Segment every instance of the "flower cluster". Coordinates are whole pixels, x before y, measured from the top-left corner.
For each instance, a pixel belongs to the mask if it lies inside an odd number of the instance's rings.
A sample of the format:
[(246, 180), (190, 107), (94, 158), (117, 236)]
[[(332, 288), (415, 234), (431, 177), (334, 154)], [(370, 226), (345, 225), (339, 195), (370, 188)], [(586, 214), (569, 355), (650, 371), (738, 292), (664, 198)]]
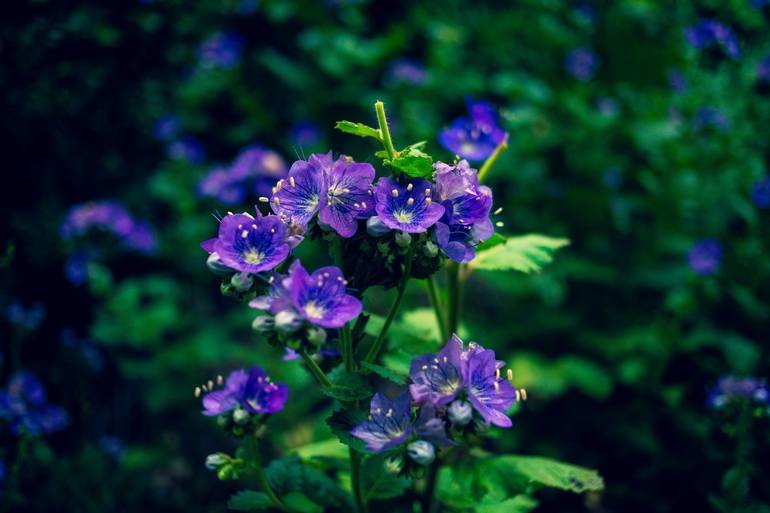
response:
[(696, 242), (692, 247), (688, 256), (690, 267), (695, 273), (702, 276), (706, 276), (714, 274), (719, 268), (722, 256), (722, 244), (717, 240), (711, 239), (707, 239)]
[(766, 176), (754, 184), (752, 188), (752, 198), (756, 206), (763, 209), (770, 209), (770, 176)]
[(220, 416), (222, 426), (233, 431), (234, 435), (239, 436), (246, 432), (245, 427), (252, 422), (258, 424), (264, 420), (264, 415), (276, 413), (283, 410), (289, 395), (289, 389), (287, 385), (273, 383), (270, 377), (259, 367), (252, 367), (248, 371), (238, 370), (231, 372), (225, 381), (218, 376), (216, 385), (222, 387), (215, 390), (215, 384), (210, 381), (201, 387), (196, 388), (196, 397), (203, 391), (207, 392), (202, 398), (203, 414), (207, 416)]
[(685, 33), (687, 41), (692, 47), (700, 50), (719, 46), (726, 55), (733, 59), (738, 59), (740, 55), (737, 38), (731, 28), (724, 24), (714, 20), (706, 19), (693, 26), (688, 28)]
[(149, 224), (134, 219), (121, 203), (111, 200), (104, 200), (77, 205), (71, 208), (60, 229), (60, 235), (65, 240), (82, 235), (93, 229), (98, 229), (112, 233), (119, 238), (122, 246), (144, 253), (153, 253), (157, 246), (155, 235)]
[(252, 146), (243, 150), (229, 166), (215, 168), (207, 173), (199, 184), (198, 189), (201, 195), (215, 198), (220, 202), (227, 205), (233, 205), (243, 203), (250, 194), (257, 196), (268, 195), (276, 180), (285, 176), (287, 172), (286, 163), (277, 153), (271, 150), (257, 146)]
[(40, 381), (32, 374), (24, 371), (20, 371), (12, 375), (5, 389), (0, 390), (0, 420), (8, 422), (12, 433), (17, 436), (24, 435), (30, 435), (34, 436), (56, 432), (67, 426), (69, 422), (69, 416), (63, 408), (48, 403), (46, 393)]
[(751, 377), (740, 378), (733, 376), (727, 376), (718, 380), (708, 395), (707, 404), (714, 409), (723, 409), (730, 403), (741, 400), (746, 400), (770, 407), (770, 389), (764, 380)]
[(475, 101), (468, 99), (467, 104), (469, 116), (456, 119), (439, 134), (439, 141), (446, 149), (459, 156), (472, 162), (482, 161), (489, 157), (494, 151), (505, 139), (506, 135), (504, 130), (499, 126), (495, 109), (488, 103)]
[(243, 48), (243, 39), (239, 36), (235, 34), (222, 32), (217, 32), (206, 39), (201, 45), (199, 51), (199, 57), (201, 66), (208, 68), (231, 68), (237, 65), (240, 59)]
[(436, 449), (457, 443), (466, 431), (483, 432), (490, 425), (507, 428), (513, 424), (506, 413), (521, 395), (510, 383), (512, 377), (510, 369), (505, 378), (500, 373), (505, 363), (496, 359), (494, 351), (472, 342), (465, 346), (460, 338), (454, 335), (438, 353), (425, 355), (414, 359), (411, 364), (409, 391), (391, 402), (381, 394), (376, 394), (372, 400), (368, 419), (354, 427), (350, 434), (366, 442), (367, 451), (382, 452), (406, 444), (407, 455), (418, 464), (429, 464)]
[(589, 49), (585, 48), (579, 48), (569, 52), (566, 56), (564, 62), (564, 66), (568, 73), (580, 81), (587, 81), (593, 78), (599, 66), (599, 60), (597, 55)]

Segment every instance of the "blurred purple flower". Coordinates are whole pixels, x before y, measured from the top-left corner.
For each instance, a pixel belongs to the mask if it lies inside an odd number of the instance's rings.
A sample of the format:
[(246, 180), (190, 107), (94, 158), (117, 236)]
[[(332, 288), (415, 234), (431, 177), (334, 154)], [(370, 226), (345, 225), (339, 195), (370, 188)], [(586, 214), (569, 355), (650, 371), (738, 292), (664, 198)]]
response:
[(766, 56), (758, 65), (757, 70), (757, 80), (761, 82), (766, 82), (770, 83), (770, 56)]
[(754, 202), (759, 208), (766, 209), (770, 208), (770, 176), (766, 176), (754, 184), (752, 188), (752, 198)]
[(181, 121), (179, 116), (175, 114), (167, 114), (157, 120), (154, 126), (154, 135), (157, 140), (168, 141), (174, 139), (179, 135), (181, 127)]
[(99, 438), (98, 443), (100, 449), (109, 457), (118, 462), (122, 461), (126, 448), (125, 444), (119, 437), (112, 435), (104, 435)]
[(388, 82), (396, 84), (400, 83), (404, 83), (416, 86), (422, 85), (426, 82), (427, 76), (427, 72), (424, 66), (415, 60), (403, 58), (392, 62), (387, 73), (387, 77)]
[(230, 373), (226, 380), (223, 389), (212, 391), (203, 396), (202, 402), (204, 409), (203, 414), (207, 416), (214, 416), (226, 413), (240, 406), (253, 413), (262, 414), (275, 413), (283, 409), (288, 398), (289, 390), (287, 385), (273, 383), (260, 367), (252, 367), (249, 371), (237, 370)]
[(493, 106), (485, 102), (477, 102), (468, 98), (467, 102), (469, 117), (462, 117), (455, 120), (446, 128), (439, 133), (439, 141), (446, 149), (463, 158), (473, 162), (483, 161), (491, 155), (499, 144), (503, 142), (506, 136), (505, 132), (498, 124), (497, 115)]
[(713, 128), (723, 133), (729, 131), (729, 122), (726, 116), (717, 107), (699, 107), (693, 122), (693, 128), (696, 130), (703, 130), (707, 128)]
[(724, 51), (727, 56), (737, 60), (740, 56), (740, 52), (737, 39), (731, 28), (720, 22), (708, 19), (704, 19), (695, 25), (686, 29), (685, 34), (687, 41), (692, 47), (700, 50), (716, 46), (718, 46)]
[(174, 141), (169, 144), (167, 148), (167, 156), (172, 160), (180, 161), (195, 165), (202, 163), (205, 158), (205, 151), (201, 143), (193, 137), (188, 136)]
[(291, 130), (291, 140), (301, 147), (313, 147), (321, 140), (321, 130), (318, 124), (310, 120), (303, 120), (294, 125)]
[(121, 203), (113, 200), (103, 200), (80, 204), (71, 208), (65, 220), (60, 227), (60, 236), (65, 240), (82, 235), (92, 229), (101, 229), (112, 233), (119, 238), (122, 246), (147, 254), (154, 252), (157, 248), (157, 241), (151, 227), (147, 223), (135, 220)]
[(569, 52), (565, 58), (564, 65), (565, 69), (575, 78), (581, 81), (587, 81), (593, 78), (599, 65), (599, 60), (597, 55), (591, 50), (587, 48), (579, 48)]
[(199, 61), (202, 66), (208, 68), (231, 68), (237, 65), (240, 59), (244, 43), (242, 38), (236, 34), (223, 32), (218, 32), (208, 37), (201, 45), (199, 51)]
[(61, 430), (69, 424), (69, 416), (65, 410), (58, 406), (51, 405), (47, 401), (46, 394), (41, 382), (31, 373), (24, 371), (19, 371), (11, 376), (6, 388), (0, 391), (0, 418), (9, 422), (12, 433), (17, 436), (25, 434), (34, 436), (51, 433)]
[(696, 274), (704, 276), (710, 275), (716, 272), (720, 266), (722, 255), (722, 245), (718, 240), (712, 239), (707, 239), (696, 242), (692, 247), (688, 256), (690, 267)]
[(684, 93), (687, 89), (688, 85), (686, 80), (684, 76), (680, 71), (676, 70), (669, 71), (669, 82), (671, 87), (674, 92), (679, 94)]
[(27, 308), (19, 300), (12, 300), (5, 308), (5, 315), (9, 322), (30, 331), (36, 329), (45, 318), (47, 314), (47, 310), (44, 304), (38, 301), (34, 303)]
[(764, 379), (749, 377), (740, 378), (733, 376), (726, 376), (719, 379), (710, 392), (708, 396), (707, 403), (712, 409), (722, 409), (730, 402), (741, 399), (745, 399), (768, 405), (770, 402), (770, 391)]
[(229, 167), (217, 167), (208, 172), (200, 182), (198, 188), (200, 195), (214, 197), (223, 204), (233, 205), (241, 203), (251, 194), (258, 196), (269, 196), (276, 180), (285, 176), (287, 172), (285, 161), (276, 152), (262, 147), (254, 145), (243, 149)]

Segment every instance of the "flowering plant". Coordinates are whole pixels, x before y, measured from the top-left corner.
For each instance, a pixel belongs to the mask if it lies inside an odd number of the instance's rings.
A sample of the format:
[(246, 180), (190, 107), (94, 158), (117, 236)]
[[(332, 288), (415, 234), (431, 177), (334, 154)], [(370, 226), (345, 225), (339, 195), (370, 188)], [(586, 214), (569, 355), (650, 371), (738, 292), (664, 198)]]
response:
[[(538, 235), (506, 237), (494, 231), (502, 222), (494, 222), (493, 191), (482, 183), (507, 143), (507, 134), (497, 125), (495, 110), (486, 103), (469, 103), (471, 118), (455, 121), (439, 138), (448, 149), (483, 163), (477, 172), (466, 160), (434, 161), (423, 141), (395, 150), (382, 101), (375, 103), (378, 128), (341, 120), (336, 127), (343, 132), (380, 141), (384, 149), (374, 154), (383, 161), (380, 168), (329, 152), (294, 162), (268, 195), (260, 197), (256, 213), (229, 213), (220, 219), (217, 237), (202, 243), (210, 269), (222, 277), (222, 292), (242, 300), (258, 312), (252, 327), (273, 346), (286, 350), (288, 359), (298, 355), (325, 395), (338, 404), (326, 421), (332, 438), (296, 449), (297, 456), (279, 459), (264, 467), (259, 442), (267, 436), (267, 422), (291, 400), (288, 386), (274, 383), (262, 369), (237, 370), (195, 389), (202, 398), (204, 415), (218, 417), (219, 425), (248, 446), (235, 454), (214, 453), (205, 462), (223, 480), (254, 473), (262, 491), (244, 490), (231, 499), (229, 508), (242, 510), (275, 509), (286, 511), (391, 511), (394, 503), (406, 510), (436, 511), (441, 507), (466, 511), (528, 511), (538, 504), (532, 493), (542, 485), (578, 492), (602, 490), (603, 482), (595, 472), (537, 456), (497, 455), (485, 450), (486, 440), (513, 426), (510, 410), (526, 399), (526, 392), (513, 386), (513, 374), (490, 348), (459, 338), (462, 286), (474, 270), (538, 271), (566, 241)], [(387, 348), (407, 285), (412, 280), (423, 281), (435, 313), (436, 333), (424, 341)], [(307, 270), (295, 255), (296, 247), (315, 241), (327, 247), (334, 265)], [(364, 303), (373, 286), (396, 290), (392, 307), (383, 318), (365, 310)]]

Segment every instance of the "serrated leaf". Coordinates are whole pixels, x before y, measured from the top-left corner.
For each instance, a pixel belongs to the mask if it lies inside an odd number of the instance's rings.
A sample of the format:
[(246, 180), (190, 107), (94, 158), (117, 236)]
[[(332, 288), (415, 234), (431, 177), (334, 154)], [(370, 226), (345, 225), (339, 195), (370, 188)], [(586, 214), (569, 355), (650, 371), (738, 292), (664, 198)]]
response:
[(399, 385), (405, 385), (408, 378), (406, 375), (392, 369), (379, 365), (366, 362), (362, 362), (361, 365), (365, 368), (378, 375)]
[(250, 490), (243, 490), (231, 497), (228, 502), (228, 508), (233, 510), (246, 511), (254, 511), (267, 509), (271, 507), (272, 503), (268, 496), (262, 492)]
[(430, 178), (433, 174), (433, 160), (431, 156), (423, 152), (414, 145), (412, 145), (401, 151), (395, 159), (389, 160), (385, 160), (384, 163), (392, 168), (409, 176), (420, 178)]
[(323, 388), (322, 392), (329, 397), (345, 402), (360, 400), (371, 397), (372, 393), (371, 387), (364, 377), (359, 374), (345, 371), (341, 368), (337, 368), (328, 375), (332, 382), (332, 386)]
[(544, 486), (580, 493), (587, 491), (601, 491), (604, 487), (604, 481), (596, 471), (546, 458), (533, 456), (506, 455), (497, 457), (489, 460), (494, 469), (502, 475), (516, 474), (524, 478), (531, 483), (537, 483)]
[(341, 489), (337, 482), (319, 470), (302, 464), (296, 456), (273, 460), (267, 468), (266, 472), (268, 480), (272, 488), (282, 499), (296, 493), (302, 494), (307, 499), (318, 505), (327, 506), (334, 511), (351, 511), (352, 507), (349, 495)]
[(366, 419), (366, 415), (361, 411), (345, 409), (338, 409), (331, 416), (326, 419), (326, 423), (330, 428), (333, 434), (338, 438), (340, 442), (361, 452), (365, 452), (365, 442), (362, 440), (351, 435), (350, 432), (355, 426)]
[(346, 133), (363, 137), (371, 137), (380, 140), (380, 132), (379, 130), (361, 123), (356, 123), (345, 120), (336, 122), (335, 128)]
[(504, 270), (516, 270), (527, 274), (541, 271), (543, 266), (551, 262), (553, 253), (559, 249), (568, 245), (570, 240), (562, 238), (554, 238), (537, 234), (529, 234), (521, 236), (508, 238), (503, 244), (499, 244), (482, 251), (478, 251), (476, 257), (468, 264), (472, 269), (493, 271)]
[(376, 499), (386, 499), (401, 496), (410, 485), (411, 481), (392, 472), (387, 470), (384, 466), (384, 457), (380, 455), (373, 455), (367, 457), (362, 463), (362, 483), (365, 497), (367, 500)]
[(292, 449), (302, 460), (306, 460), (314, 458), (328, 458), (347, 459), (349, 453), (347, 447), (336, 438), (329, 438), (329, 439), (309, 444)]
[(479, 505), (474, 508), (476, 513), (527, 513), (538, 506), (538, 501), (532, 497), (527, 495), (517, 495), (499, 502), (487, 498), (483, 499)]
[(296, 492), (292, 492), (280, 498), (290, 511), (301, 513), (320, 513), (323, 509), (323, 507), (315, 503), (302, 493)]

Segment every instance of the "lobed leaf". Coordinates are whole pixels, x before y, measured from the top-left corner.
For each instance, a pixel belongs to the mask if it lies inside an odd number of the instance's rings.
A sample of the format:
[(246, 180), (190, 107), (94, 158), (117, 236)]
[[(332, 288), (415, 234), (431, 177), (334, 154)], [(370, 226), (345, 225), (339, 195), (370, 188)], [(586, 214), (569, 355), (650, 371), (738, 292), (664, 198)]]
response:
[(332, 386), (323, 388), (322, 391), (325, 395), (343, 402), (347, 402), (371, 398), (372, 392), (370, 385), (362, 375), (346, 371), (341, 368), (337, 368), (328, 375), (332, 382)]
[(233, 510), (246, 511), (253, 511), (269, 509), (272, 506), (272, 502), (266, 494), (262, 492), (250, 490), (243, 490), (232, 496), (228, 502), (228, 508)]
[(504, 243), (499, 243), (489, 248), (478, 251), (476, 257), (468, 264), (472, 269), (493, 271), (504, 270), (516, 270), (527, 274), (541, 271), (543, 266), (553, 261), (552, 255), (555, 251), (569, 244), (569, 240), (562, 238), (554, 238), (537, 234), (529, 234), (521, 236), (508, 238)]
[(357, 410), (343, 409), (339, 409), (326, 419), (326, 423), (330, 428), (333, 434), (338, 438), (340, 442), (352, 448), (361, 452), (365, 452), (365, 442), (362, 440), (351, 435), (350, 432), (355, 426), (366, 419), (366, 415), (362, 412)]
[(362, 367), (363, 367), (383, 378), (402, 386), (406, 384), (408, 376), (390, 368), (367, 362), (361, 362)]
[(361, 123), (356, 123), (345, 120), (336, 122), (335, 128), (346, 133), (363, 137), (371, 137), (380, 140), (381, 138), (379, 130)]

